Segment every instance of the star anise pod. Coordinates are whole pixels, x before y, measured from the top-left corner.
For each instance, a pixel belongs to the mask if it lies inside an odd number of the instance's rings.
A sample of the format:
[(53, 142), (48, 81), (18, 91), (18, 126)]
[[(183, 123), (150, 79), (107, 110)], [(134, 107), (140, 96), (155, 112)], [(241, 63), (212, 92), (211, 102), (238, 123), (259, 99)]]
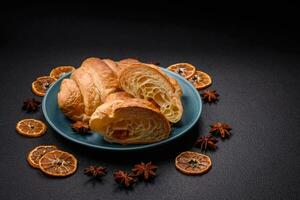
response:
[(195, 144), (195, 146), (200, 147), (201, 152), (202, 151), (206, 151), (207, 149), (211, 150), (215, 150), (217, 147), (216, 143), (218, 142), (217, 138), (213, 137), (215, 136), (209, 135), (207, 136), (202, 136), (198, 138)]
[(23, 106), (22, 109), (27, 111), (28, 112), (35, 112), (39, 109), (39, 105), (42, 103), (39, 101), (35, 100), (35, 98), (30, 98), (23, 102)]
[(140, 177), (147, 181), (148, 180), (155, 177), (156, 175), (155, 171), (156, 171), (158, 167), (150, 162), (146, 163), (142, 162), (140, 164), (136, 164), (132, 170), (135, 176)]
[(84, 169), (84, 174), (89, 175), (87, 176), (92, 176), (96, 178), (97, 177), (101, 177), (105, 175), (106, 175), (107, 172), (105, 167), (98, 166), (92, 165)]
[(208, 103), (214, 103), (219, 100), (218, 99), (219, 94), (214, 90), (208, 90), (203, 93), (201, 95), (202, 98), (205, 103), (207, 102)]
[(84, 134), (90, 131), (90, 128), (88, 123), (80, 121), (78, 121), (74, 123), (71, 125), (71, 127), (75, 132), (81, 133), (79, 134)]
[(210, 126), (211, 128), (210, 133), (215, 136), (220, 136), (221, 138), (225, 138), (230, 136), (231, 134), (230, 132), (232, 129), (229, 125), (224, 123), (218, 122), (211, 125)]
[[(177, 73), (181, 75), (185, 75), (186, 71), (187, 71), (186, 68), (182, 67), (180, 67), (177, 71)], [(191, 79), (194, 81), (194, 78), (197, 76), (195, 76)]]
[(121, 185), (127, 188), (131, 186), (132, 186), (135, 181), (135, 180), (131, 174), (129, 174), (126, 172), (120, 170), (116, 172), (113, 175), (116, 182)]

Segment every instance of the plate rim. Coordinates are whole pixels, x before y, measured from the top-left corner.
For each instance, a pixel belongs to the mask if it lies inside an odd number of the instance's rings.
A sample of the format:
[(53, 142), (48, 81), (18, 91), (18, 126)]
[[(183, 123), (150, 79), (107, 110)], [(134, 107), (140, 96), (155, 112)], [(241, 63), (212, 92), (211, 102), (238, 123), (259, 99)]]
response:
[(46, 111), (46, 104), (48, 95), (54, 86), (59, 82), (67, 76), (73, 72), (71, 72), (67, 73), (60, 77), (54, 84), (50, 86), (42, 100), (42, 108), (43, 114), (48, 124), (58, 133), (65, 138), (74, 142), (78, 144), (94, 148), (95, 149), (113, 151), (127, 151), (142, 150), (160, 146), (161, 145), (166, 144), (179, 138), (185, 134), (187, 132), (196, 124), (200, 117), (202, 112), (202, 101), (198, 91), (190, 82), (183, 77), (174, 72), (171, 71), (165, 68), (160, 67), (164, 72), (169, 73), (180, 79), (184, 82), (189, 85), (198, 100), (200, 109), (198, 111), (197, 115), (194, 119), (185, 130), (174, 136), (161, 141), (149, 144), (141, 144), (140, 146), (136, 146), (130, 147), (131, 146), (115, 147), (109, 147), (101, 146), (84, 142), (81, 141), (67, 135), (62, 131), (55, 126), (50, 119)]

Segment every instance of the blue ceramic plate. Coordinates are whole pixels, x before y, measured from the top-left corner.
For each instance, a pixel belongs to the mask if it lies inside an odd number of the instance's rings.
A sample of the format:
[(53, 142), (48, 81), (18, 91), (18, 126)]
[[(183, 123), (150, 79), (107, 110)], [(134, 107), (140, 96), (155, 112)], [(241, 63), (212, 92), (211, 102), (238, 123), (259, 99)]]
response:
[(57, 99), (57, 94), (59, 91), (60, 85), (63, 79), (69, 77), (70, 73), (63, 76), (50, 87), (47, 92), (43, 99), (42, 107), (44, 115), (47, 121), (54, 130), (61, 135), (66, 138), (74, 142), (91, 147), (104, 150), (123, 151), (135, 150), (144, 149), (157, 146), (162, 145), (171, 141), (181, 136), (187, 132), (198, 120), (200, 116), (202, 108), (202, 103), (198, 91), (194, 88), (192, 84), (179, 75), (175, 73), (171, 72), (166, 69), (163, 69), (168, 75), (174, 78), (178, 81), (181, 86), (183, 93), (182, 100), (184, 111), (182, 119), (173, 127), (171, 132), (170, 137), (162, 141), (150, 144), (140, 145), (125, 145), (115, 144), (109, 143), (104, 140), (102, 136), (96, 133), (92, 133), (85, 135), (81, 135), (73, 131), (70, 127), (71, 121), (67, 119), (64, 115), (60, 110), (58, 106)]

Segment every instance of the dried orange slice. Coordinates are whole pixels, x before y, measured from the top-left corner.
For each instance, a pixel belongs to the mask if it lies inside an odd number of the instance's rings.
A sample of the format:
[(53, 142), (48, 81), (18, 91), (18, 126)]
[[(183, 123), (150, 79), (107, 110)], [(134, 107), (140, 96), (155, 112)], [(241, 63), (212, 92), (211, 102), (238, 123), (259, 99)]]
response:
[(52, 83), (56, 81), (57, 80), (49, 76), (44, 76), (37, 78), (32, 84), (32, 90), (36, 95), (40, 96), (44, 96), (47, 90), (50, 86)]
[(54, 150), (45, 154), (39, 161), (39, 168), (45, 173), (52, 176), (67, 176), (72, 174), (76, 171), (77, 167), (77, 159), (71, 154), (70, 153), (59, 150)]
[(47, 128), (46, 124), (39, 120), (33, 119), (24, 119), (20, 121), (19, 121), (16, 126), (16, 129), (18, 133), (24, 136), (31, 137), (37, 137), (41, 136), (46, 133)]
[(187, 175), (200, 175), (206, 172), (210, 169), (212, 164), (210, 158), (207, 156), (203, 154), (197, 153), (199, 152), (185, 151), (178, 155), (175, 160), (175, 165), (178, 170), (183, 173)]
[(55, 78), (53, 79), (58, 79), (63, 75), (66, 73), (74, 71), (76, 69), (72, 66), (61, 66), (57, 67), (53, 69), (52, 70), (50, 73), (50, 77)]
[(42, 156), (49, 152), (57, 149), (58, 148), (54, 145), (43, 145), (39, 146), (30, 151), (27, 157), (27, 160), (31, 166), (35, 168), (39, 168), (39, 161)]
[(206, 88), (212, 84), (212, 81), (210, 76), (206, 73), (202, 71), (198, 70), (197, 70), (195, 74), (190, 78), (188, 79), (195, 87), (195, 88), (199, 89), (203, 89)]
[(196, 68), (192, 65), (188, 63), (177, 63), (175, 64), (174, 64), (168, 67), (169, 70), (179, 74), (180, 75), (187, 79), (191, 77), (195, 74), (196, 70)]

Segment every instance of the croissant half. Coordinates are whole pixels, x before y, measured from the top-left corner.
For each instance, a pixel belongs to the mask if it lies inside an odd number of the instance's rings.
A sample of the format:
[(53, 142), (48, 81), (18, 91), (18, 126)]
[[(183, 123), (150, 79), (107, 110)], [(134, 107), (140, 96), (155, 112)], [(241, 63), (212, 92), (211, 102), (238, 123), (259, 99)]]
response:
[(159, 105), (161, 113), (171, 122), (174, 123), (178, 122), (182, 116), (183, 110), (180, 98), (181, 90), (179, 86), (177, 87), (173, 86), (178, 82), (172, 84), (170, 80), (166, 74), (159, 69), (159, 70), (155, 67), (145, 64), (141, 63), (137, 63), (126, 67), (122, 71), (119, 78), (119, 82), (122, 89), (135, 97), (143, 99), (152, 100), (158, 105)]
[(151, 143), (159, 141), (168, 138), (170, 131), (170, 124), (168, 121), (153, 104), (146, 100), (142, 99), (132, 98), (122, 100), (116, 100), (105, 103), (98, 107), (91, 117), (90, 122), (91, 131), (92, 130), (101, 134), (102, 134), (107, 141), (112, 142), (123, 144), (134, 144)]

